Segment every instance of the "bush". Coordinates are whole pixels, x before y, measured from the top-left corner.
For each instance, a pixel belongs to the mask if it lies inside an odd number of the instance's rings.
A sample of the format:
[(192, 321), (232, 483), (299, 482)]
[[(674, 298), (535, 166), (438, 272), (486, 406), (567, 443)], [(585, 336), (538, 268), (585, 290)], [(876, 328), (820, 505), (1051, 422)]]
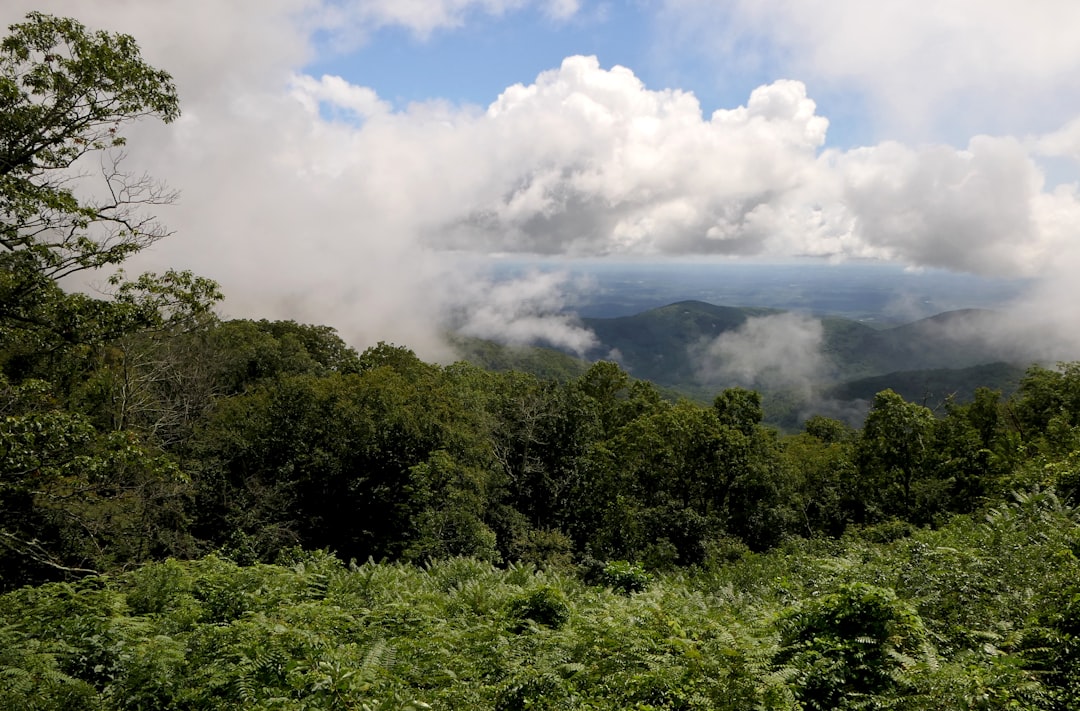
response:
[(904, 695), (897, 683), (906, 666), (915, 665), (911, 655), (923, 645), (925, 637), (922, 621), (911, 607), (899, 599), (892, 590), (863, 583), (844, 584), (836, 593), (810, 600), (786, 615), (781, 624), (781, 648), (774, 661), (791, 674), (797, 697), (806, 709), (830, 710), (848, 708), (857, 700), (876, 695)]
[(610, 561), (591, 574), (586, 571), (586, 581), (609, 588), (627, 595), (633, 592), (641, 592), (647, 588), (652, 580), (652, 576), (645, 572), (645, 567), (637, 563), (631, 563), (627, 561)]
[(570, 605), (564, 593), (557, 588), (546, 585), (531, 590), (522, 595), (512, 598), (509, 604), (511, 616), (518, 621), (517, 629), (524, 629), (526, 621), (531, 621), (537, 624), (552, 628), (559, 628), (570, 618)]

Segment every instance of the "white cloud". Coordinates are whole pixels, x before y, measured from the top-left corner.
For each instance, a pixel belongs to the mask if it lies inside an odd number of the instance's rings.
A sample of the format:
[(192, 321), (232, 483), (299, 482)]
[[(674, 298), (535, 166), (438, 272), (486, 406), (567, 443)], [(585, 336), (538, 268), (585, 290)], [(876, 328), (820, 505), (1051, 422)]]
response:
[(561, 20), (565, 20), (577, 15), (581, 8), (581, 3), (577, 0), (550, 0), (544, 4), (546, 14), (554, 19)]
[(324, 75), (318, 80), (308, 75), (300, 74), (292, 78), (293, 97), (302, 103), (309, 114), (317, 114), (322, 106), (327, 106), (334, 110), (343, 110), (349, 113), (348, 119), (364, 119), (389, 113), (392, 109), (388, 103), (380, 99), (375, 91), (369, 88), (350, 84), (340, 77)]
[(721, 4), (705, 0), (666, 0), (664, 15), (674, 35), (671, 42), (713, 54), (720, 72), (729, 66), (752, 66), (802, 78), (820, 91), (858, 91), (871, 102), (878, 125), (893, 135), (915, 135), (925, 139), (933, 127), (958, 126), (972, 133), (1007, 130), (1018, 125), (1050, 126), (1073, 118), (1080, 81), (1080, 43), (1076, 43), (1076, 29), (1080, 24), (1080, 5), (1072, 0), (1044, 0), (1022, 3), (1011, 0), (955, 0), (921, 4), (903, 0), (735, 0)]
[(1065, 157), (1080, 162), (1080, 115), (1060, 128), (1030, 140), (1034, 151), (1040, 155), (1055, 157)]
[(474, 280), (460, 287), (470, 293), (464, 301), (466, 306), (451, 316), (451, 322), (461, 334), (520, 346), (538, 341), (546, 345), (570, 350), (582, 355), (597, 344), (596, 336), (567, 312), (567, 303), (564, 297), (567, 274), (536, 271), (512, 280), (497, 283), (487, 280)]
[(916, 265), (933, 266), (975, 273), (1014, 276), (1035, 276), (1064, 244), (1060, 237), (1038, 225), (1033, 211), (1043, 188), (1043, 175), (1019, 142), (1009, 138), (974, 137), (965, 151), (945, 146), (932, 146), (915, 149), (891, 142), (838, 155), (835, 167), (843, 179), (843, 199), (857, 223), (855, 228), (866, 244), (881, 248), (888, 256)]
[(438, 30), (450, 30), (461, 27), (476, 13), (497, 17), (535, 5), (548, 17), (557, 21), (564, 21), (576, 16), (581, 6), (577, 0), (325, 0), (322, 4), (322, 23), (341, 50), (363, 42), (372, 33), (386, 27), (402, 27), (423, 40)]
[(179, 204), (160, 213), (177, 234), (140, 257), (136, 266), (189, 268), (223, 282), (230, 315), (280, 316), (333, 324), (359, 347), (382, 339), (407, 344), (430, 358), (446, 354), (439, 336), (445, 314), (476, 313), (463, 321), (469, 330), (519, 342), (535, 336), (576, 350), (588, 346), (588, 335), (558, 315), (562, 282), (544, 276), (497, 288), (474, 274), (457, 252), (598, 255), (756, 254), (894, 258), (913, 264), (993, 274), (1047, 275), (1068, 290), (1076, 280), (1058, 264), (1080, 265), (1080, 198), (1074, 185), (1048, 189), (1031, 152), (1070, 156), (1075, 147), (1073, 123), (1043, 138), (974, 137), (963, 150), (943, 145), (910, 146), (894, 142), (848, 151), (823, 150), (828, 124), (800, 81), (780, 80), (755, 89), (744, 105), (704, 116), (693, 93), (648, 87), (627, 67), (602, 68), (594, 57), (572, 57), (528, 83), (509, 87), (484, 110), (428, 101), (395, 113), (374, 91), (336, 77), (304, 75), (313, 32), (348, 28), (340, 13), (355, 12), (418, 28), (443, 26), (472, 12), (512, 11), (518, 3), (406, 3), (394, 10), (379, 3), (325, 4), (313, 0), (93, 2), (17, 1), (0, 8), (0, 21), (15, 22), (30, 8), (78, 16), (92, 26), (130, 32), (138, 39), (148, 60), (175, 74), (185, 114), (174, 126), (138, 125), (130, 137), (131, 166), (166, 180), (183, 193)]
[(821, 352), (824, 330), (820, 320), (794, 312), (747, 319), (737, 330), (725, 332), (712, 341), (694, 350), (693, 354), (699, 365), (699, 375), (704, 382), (793, 389), (808, 397), (826, 374), (826, 362)]
[(693, 94), (671, 90), (651, 91), (626, 67), (603, 70), (594, 57), (570, 57), (558, 69), (541, 74), (533, 85), (509, 87), (489, 108), (483, 122), (485, 139), (497, 147), (485, 178), (489, 183), (453, 231), (453, 245), (461, 247), (577, 254), (753, 253), (759, 251), (766, 236), (745, 228), (747, 217), (755, 208), (797, 188), (814, 165), (816, 150), (824, 140), (827, 121), (814, 113), (814, 105), (799, 82), (783, 81), (755, 90), (746, 107), (717, 112), (706, 121)]

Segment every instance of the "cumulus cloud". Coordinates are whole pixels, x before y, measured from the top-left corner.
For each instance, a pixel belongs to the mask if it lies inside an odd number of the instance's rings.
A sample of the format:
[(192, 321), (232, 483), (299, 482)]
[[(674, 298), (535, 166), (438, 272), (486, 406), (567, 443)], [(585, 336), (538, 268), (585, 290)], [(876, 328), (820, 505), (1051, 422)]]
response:
[(533, 84), (509, 87), (479, 119), (487, 140), (497, 146), (474, 204), (442, 239), (459, 248), (581, 255), (718, 253), (741, 254), (760, 252), (768, 234), (755, 227), (754, 210), (790, 193), (805, 181), (825, 136), (828, 122), (817, 114), (801, 83), (785, 80), (755, 90), (746, 106), (704, 117), (694, 95), (676, 90), (650, 90), (627, 68), (602, 69), (595, 57), (570, 57), (558, 69), (542, 73)]
[(387, 114), (392, 110), (389, 103), (380, 99), (375, 91), (367, 87), (352, 85), (340, 77), (325, 75), (318, 79), (302, 73), (292, 77), (293, 95), (304, 107), (309, 114), (316, 114), (325, 106), (332, 112), (342, 112), (337, 115), (344, 120), (360, 120)]
[(712, 341), (693, 349), (702, 382), (793, 390), (806, 397), (812, 395), (813, 389), (823, 381), (828, 365), (821, 351), (825, 331), (820, 321), (807, 315), (795, 313), (783, 313), (749, 319), (737, 329), (722, 334)]
[(1031, 139), (1034, 151), (1038, 154), (1053, 157), (1065, 157), (1080, 162), (1080, 117), (1076, 117), (1063, 126), (1057, 129)]
[(965, 151), (939, 145), (914, 149), (892, 142), (835, 155), (835, 166), (843, 182), (841, 199), (848, 207), (859, 235), (867, 245), (879, 248), (885, 255), (914, 265), (933, 266), (981, 274), (1028, 276), (1038, 273), (1061, 244), (1059, 236), (1039, 226), (1036, 213), (1043, 186), (1043, 175), (1018, 140), (980, 136), (972, 139)]
[[(1076, 126), (1063, 122), (1041, 138), (975, 137), (962, 148), (889, 142), (848, 150), (825, 149), (828, 123), (800, 80), (778, 80), (753, 90), (744, 104), (705, 115), (692, 92), (647, 87), (629, 67), (603, 67), (595, 57), (571, 57), (530, 81), (509, 87), (484, 109), (434, 100), (396, 111), (372, 90), (337, 77), (305, 74), (316, 35), (395, 23), (421, 34), (464, 21), (473, 12), (496, 14), (526, 6), (525, 1), (331, 2), (316, 0), (162, 0), (158, 2), (17, 0), (0, 7), (0, 22), (17, 22), (30, 8), (77, 16), (89, 25), (132, 33), (150, 62), (175, 74), (185, 114), (174, 126), (140, 124), (130, 132), (131, 168), (164, 179), (182, 192), (180, 203), (160, 212), (177, 234), (137, 258), (136, 268), (190, 268), (223, 283), (227, 314), (285, 317), (333, 324), (358, 347), (386, 339), (411, 346), (427, 357), (448, 357), (440, 336), (449, 314), (470, 332), (521, 342), (537, 338), (578, 351), (590, 347), (589, 335), (560, 315), (565, 282), (540, 274), (509, 285), (490, 284), (462, 255), (519, 253), (579, 256), (719, 254), (781, 256), (875, 257), (993, 275), (1049, 275), (1062, 281), (1044, 292), (1059, 297), (1075, 282), (1063, 265), (1080, 268), (1080, 199), (1075, 185), (1048, 187), (1034, 154), (1072, 155)], [(792, 356), (776, 372), (803, 372), (776, 332), (812, 340), (814, 329), (799, 321), (761, 324), (718, 353), (741, 353), (757, 339)], [(577, 2), (537, 4), (559, 18), (577, 12)]]
[(1080, 86), (1080, 45), (1075, 40), (1075, 28), (1080, 25), (1080, 5), (1070, 0), (1046, 0), (1036, 3), (1017, 3), (1010, 0), (957, 0), (929, 5), (898, 0), (736, 0), (719, 4), (707, 0), (665, 0), (663, 16), (679, 45), (713, 53), (721, 71), (732, 64), (796, 75), (823, 91), (858, 91), (874, 110), (878, 127), (893, 134), (925, 139), (933, 128), (951, 127), (973, 133), (1016, 131), (1018, 126), (1042, 126), (1043, 131), (1074, 117), (1076, 93)]

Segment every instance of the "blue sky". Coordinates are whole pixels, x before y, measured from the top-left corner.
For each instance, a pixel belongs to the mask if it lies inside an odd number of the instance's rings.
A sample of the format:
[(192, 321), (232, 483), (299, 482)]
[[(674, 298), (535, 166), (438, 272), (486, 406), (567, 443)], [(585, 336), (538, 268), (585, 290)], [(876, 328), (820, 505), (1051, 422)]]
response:
[[(827, 146), (847, 148), (887, 139), (945, 142), (962, 147), (972, 135), (1045, 133), (1060, 128), (1077, 110), (1076, 56), (1059, 50), (1080, 17), (1067, 0), (1048, 0), (1032, 11), (1002, 0), (984, 3), (953, 0), (954, 12), (912, 8), (890, 28), (891, 0), (877, 13), (869, 3), (772, 0), (756, 3), (646, 0), (619, 2), (583, 0), (569, 17), (554, 18), (545, 3), (500, 3), (448, 3), (459, 7), (446, 24), (410, 24), (404, 15), (351, 27), (344, 35), (335, 29), (316, 37), (316, 59), (303, 68), (312, 75), (333, 74), (373, 89), (399, 109), (412, 102), (436, 99), (487, 106), (508, 85), (531, 82), (540, 72), (555, 68), (567, 55), (595, 55), (605, 69), (617, 64), (628, 67), (651, 89), (677, 88), (694, 93), (706, 113), (743, 104), (753, 89), (781, 78), (802, 81), (831, 125)], [(892, 103), (922, 103), (913, 115), (889, 115)], [(860, 12), (880, 20), (872, 27), (860, 28)], [(833, 28), (805, 30), (816, 18)], [(875, 33), (882, 35), (882, 53), (874, 54)], [(830, 57), (829, 42), (838, 46)]]
[(655, 76), (648, 55), (650, 12), (627, 2), (587, 18), (556, 20), (546, 16), (538, 7), (496, 16), (474, 12), (462, 27), (439, 29), (424, 38), (404, 27), (389, 27), (376, 31), (351, 52), (337, 51), (326, 41), (320, 49), (320, 59), (305, 68), (312, 74), (334, 73), (371, 87), (400, 108), (410, 102), (437, 98), (486, 106), (509, 85), (533, 80), (540, 72), (558, 66), (564, 57), (576, 54), (597, 55), (605, 66), (620, 64), (635, 68), (647, 81)]
[[(694, 40), (683, 42), (677, 24), (657, 1), (587, 4), (574, 18), (553, 19), (536, 5), (495, 15), (475, 11), (468, 13), (463, 25), (438, 29), (422, 35), (404, 26), (383, 27), (368, 34), (344, 51), (337, 40), (321, 37), (317, 44), (316, 59), (303, 69), (312, 75), (333, 74), (372, 88), (399, 110), (411, 103), (440, 99), (455, 103), (488, 106), (508, 85), (532, 82), (541, 72), (555, 68), (570, 55), (594, 55), (603, 67), (628, 66), (650, 89), (677, 88), (694, 93), (706, 116), (721, 108), (732, 108), (745, 103), (752, 89), (788, 75), (774, 60), (770, 48), (752, 38), (744, 40), (742, 57), (736, 63), (721, 64)], [(832, 93), (819, 100), (832, 122), (828, 145), (848, 146), (872, 139), (873, 130), (865, 115), (859, 115), (861, 100), (854, 93)]]

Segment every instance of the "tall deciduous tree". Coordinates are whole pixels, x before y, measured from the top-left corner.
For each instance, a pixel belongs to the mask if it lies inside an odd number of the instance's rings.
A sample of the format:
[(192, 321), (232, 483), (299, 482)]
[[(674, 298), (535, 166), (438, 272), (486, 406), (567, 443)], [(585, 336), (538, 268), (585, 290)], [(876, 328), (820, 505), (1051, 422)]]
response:
[[(177, 93), (169, 75), (144, 63), (132, 36), (90, 31), (77, 21), (35, 12), (9, 28), (10, 34), (0, 42), (0, 337), (9, 352), (14, 340), (22, 341), (24, 353), (54, 348), (56, 344), (106, 339), (129, 328), (148, 312), (135, 307), (131, 299), (103, 300), (62, 292), (57, 281), (78, 272), (118, 264), (168, 233), (146, 207), (171, 201), (175, 194), (152, 177), (127, 172), (122, 168), (125, 125), (144, 117), (157, 117), (169, 123), (179, 115)], [(159, 288), (150, 276), (143, 283), (126, 287), (127, 296)]]
[(112, 276), (113, 298), (96, 298), (61, 288), (59, 281), (76, 273), (117, 265), (168, 233), (146, 208), (170, 201), (174, 196), (161, 182), (123, 169), (124, 127), (145, 116), (172, 122), (179, 114), (176, 90), (168, 74), (145, 63), (132, 36), (87, 30), (80, 22), (33, 12), (0, 41), (0, 399), (6, 403), (0, 421), (0, 585), (19, 585), (43, 569), (67, 573), (128, 563), (162, 551), (177, 552), (173, 542), (155, 540), (161, 532), (179, 532), (182, 522), (161, 523), (163, 514), (177, 519), (184, 480), (171, 460), (126, 427), (137, 405), (146, 399), (131, 387), (140, 379), (130, 374), (116, 391), (125, 394), (113, 432), (98, 431), (92, 415), (72, 406), (88, 372), (101, 364), (101, 345), (110, 344), (129, 366), (130, 345), (116, 342), (122, 335), (176, 330), (200, 321), (220, 297), (215, 283), (180, 271), (126, 281), (121, 271)]
[(929, 476), (935, 421), (932, 411), (921, 405), (908, 402), (892, 390), (885, 390), (876, 395), (865, 422), (858, 448), (858, 455), (861, 473), (867, 488), (867, 498), (878, 501), (882, 514), (910, 517), (916, 507), (918, 483)]
[(1019, 428), (1022, 438), (1029, 444), (1053, 454), (1060, 454), (1075, 449), (1078, 441), (1077, 429), (1080, 425), (1080, 362), (1059, 363), (1054, 370), (1036, 365), (1029, 368), (1020, 385), (1019, 395), (1014, 412), (1014, 424)]
[(132, 36), (89, 31), (76, 21), (31, 12), (26, 22), (10, 26), (10, 35), (0, 43), (0, 212), (0, 240), (6, 252), (36, 267), (41, 275), (55, 279), (80, 270), (116, 263), (165, 234), (154, 218), (141, 215), (139, 207), (170, 197), (158, 182), (121, 172), (115, 159), (102, 162), (103, 190), (97, 200), (75, 195), (83, 174), (69, 170), (84, 156), (124, 146), (122, 126), (142, 116), (155, 116), (170, 122), (180, 114), (176, 92), (169, 75), (144, 63)]

